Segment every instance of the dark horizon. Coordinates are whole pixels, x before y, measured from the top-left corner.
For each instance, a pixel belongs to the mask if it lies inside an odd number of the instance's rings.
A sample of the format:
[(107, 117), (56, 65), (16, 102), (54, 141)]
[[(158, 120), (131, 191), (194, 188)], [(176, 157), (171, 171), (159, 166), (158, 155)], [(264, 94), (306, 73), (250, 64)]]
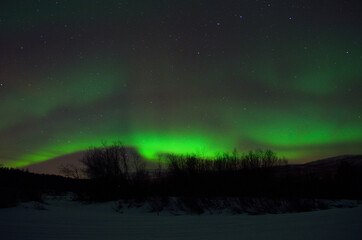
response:
[[(80, 160), (84, 155), (85, 150), (77, 152), (61, 156), (42, 162), (29, 165), (25, 167), (21, 167), (18, 169), (40, 174), (45, 174), (58, 175), (65, 176), (61, 171), (62, 167), (73, 166), (79, 169), (85, 168), (84, 167)], [(361, 157), (361, 164), (362, 162), (362, 154), (355, 154), (351, 155), (347, 154), (335, 156), (330, 156), (326, 158), (312, 159), (304, 161), (298, 162), (291, 162), (286, 159), (288, 161), (288, 165), (301, 165), (325, 160), (342, 158), (346, 157), (346, 159), (357, 157)], [(146, 159), (142, 159), (146, 161), (146, 169), (151, 171), (158, 168), (158, 162), (148, 161)], [(247, 153), (242, 153), (245, 154)]]

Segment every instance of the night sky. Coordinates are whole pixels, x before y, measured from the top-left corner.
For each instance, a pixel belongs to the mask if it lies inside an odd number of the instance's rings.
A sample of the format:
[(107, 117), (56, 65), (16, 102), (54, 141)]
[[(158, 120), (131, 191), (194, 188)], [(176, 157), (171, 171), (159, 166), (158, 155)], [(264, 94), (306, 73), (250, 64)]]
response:
[(0, 163), (15, 167), (22, 167), (86, 149), (91, 146), (100, 146), (102, 141), (121, 141), (124, 145), (136, 148), (145, 158), (154, 159), (158, 153), (194, 153), (209, 157), (221, 152), (237, 150), (271, 149), (288, 158), (290, 163), (307, 161), (336, 155), (361, 153), (362, 145), (362, 5), (360, 1), (324, 0), (286, 1), (205, 1), (201, 0), (121, 1), (59, 1), (3, 0), (0, 4)]

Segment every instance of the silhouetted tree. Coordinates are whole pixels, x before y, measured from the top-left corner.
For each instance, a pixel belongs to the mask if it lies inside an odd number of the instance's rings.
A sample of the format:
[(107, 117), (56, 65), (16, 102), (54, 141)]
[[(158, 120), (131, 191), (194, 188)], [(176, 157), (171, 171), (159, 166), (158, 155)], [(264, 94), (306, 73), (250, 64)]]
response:
[(117, 142), (108, 147), (105, 143), (102, 147), (97, 147), (91, 148), (84, 153), (84, 155), (80, 161), (84, 164), (85, 168), (84, 171), (88, 178), (93, 179), (119, 179), (121, 178), (126, 179), (128, 176), (128, 165), (129, 157), (127, 154), (126, 149), (121, 143)]
[(62, 174), (66, 177), (77, 179), (79, 179), (83, 177), (83, 175), (84, 169), (79, 168), (72, 164), (68, 164), (66, 165), (62, 165), (59, 170), (61, 174)]

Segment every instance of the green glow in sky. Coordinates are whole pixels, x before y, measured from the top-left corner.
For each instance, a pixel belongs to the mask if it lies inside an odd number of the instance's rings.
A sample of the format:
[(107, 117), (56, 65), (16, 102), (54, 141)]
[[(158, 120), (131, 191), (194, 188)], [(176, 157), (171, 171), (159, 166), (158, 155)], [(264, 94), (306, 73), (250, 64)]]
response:
[(307, 8), (284, 0), (265, 7), (265, 1), (234, 1), (203, 5), (201, 1), (164, 1), (152, 4), (146, 1), (102, 2), (89, 0), (87, 4), (74, 1), (45, 2), (27, 1), (20, 9), (18, 1), (5, 1), (0, 13), (0, 163), (8, 166), (21, 167), (49, 160), (63, 155), (85, 150), (93, 146), (102, 146), (102, 141), (120, 141), (126, 146), (136, 148), (143, 157), (153, 161), (159, 153), (197, 154), (212, 158), (223, 152), (230, 152), (235, 148), (240, 151), (271, 149), (293, 162), (299, 162), (345, 154), (360, 154), (362, 147), (362, 80), (360, 15), (349, 1), (325, 6), (316, 0)]

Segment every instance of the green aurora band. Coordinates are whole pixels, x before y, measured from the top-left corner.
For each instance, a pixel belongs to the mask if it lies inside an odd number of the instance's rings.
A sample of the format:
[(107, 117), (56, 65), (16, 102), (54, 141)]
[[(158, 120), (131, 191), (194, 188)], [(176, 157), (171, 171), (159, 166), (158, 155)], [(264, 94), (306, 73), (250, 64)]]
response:
[[(159, 15), (152, 12), (153, 5), (129, 4), (129, 9), (114, 10), (114, 14), (110, 17), (102, 10), (97, 16), (98, 5), (91, 2), (79, 16), (66, 12), (49, 3), (39, 6), (41, 14), (37, 16), (27, 11), (19, 10), (9, 2), (8, 13), (2, 12), (0, 50), (6, 53), (1, 59), (0, 86), (0, 164), (12, 167), (23, 167), (93, 147), (102, 146), (102, 141), (112, 142), (120, 141), (126, 146), (135, 147), (144, 158), (154, 161), (160, 153), (195, 154), (210, 158), (224, 152), (230, 152), (235, 148), (242, 152), (259, 148), (272, 150), (294, 162), (299, 162), (342, 154), (360, 154), (362, 147), (362, 79), (361, 48), (362, 36), (357, 27), (327, 29), (323, 24), (305, 28), (302, 24), (293, 26), (280, 20), (280, 29), (267, 28), (250, 16), (249, 22), (253, 27), (241, 26), (239, 15), (228, 20), (231, 27), (220, 30), (208, 29), (214, 37), (206, 40), (190, 31), (193, 21), (185, 20), (188, 27), (182, 28), (181, 20), (176, 18), (159, 28)], [(144, 12), (150, 23), (146, 26), (140, 15), (133, 14), (140, 9)], [(196, 8), (190, 13), (193, 20), (201, 21), (197, 13), (200, 9)], [(178, 26), (183, 34), (175, 40), (174, 24)], [(234, 33), (236, 27), (240, 28), (250, 38)], [(69, 8), (79, 9), (79, 3), (67, 3)], [(128, 19), (127, 25), (114, 27), (116, 23)], [(95, 14), (94, 27), (86, 22)], [(157, 10), (178, 12), (176, 8)], [(55, 19), (47, 14), (45, 10), (59, 17)], [(45, 47), (43, 32), (47, 33), (47, 42)], [(48, 29), (53, 20), (55, 30)], [(23, 20), (15, 21), (16, 16), (23, 16)], [(29, 22), (39, 28), (34, 30)], [(113, 6), (107, 3), (104, 8)]]

